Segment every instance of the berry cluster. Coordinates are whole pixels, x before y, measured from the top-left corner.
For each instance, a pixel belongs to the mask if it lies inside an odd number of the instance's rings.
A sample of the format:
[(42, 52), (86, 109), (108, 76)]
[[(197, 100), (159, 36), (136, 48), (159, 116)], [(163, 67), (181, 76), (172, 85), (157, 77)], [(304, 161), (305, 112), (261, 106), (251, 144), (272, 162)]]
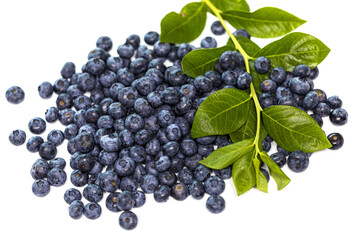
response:
[[(196, 48), (186, 43), (178, 45), (160, 42), (158, 32), (148, 32), (144, 37), (145, 43), (151, 47), (140, 44), (139, 35), (131, 35), (117, 49), (118, 56), (110, 56), (109, 52), (113, 45), (110, 37), (100, 37), (96, 44), (97, 48), (89, 52), (87, 62), (82, 67), (81, 72), (77, 72), (74, 64), (68, 61), (61, 70), (61, 78), (53, 83), (44, 82), (37, 88), (41, 98), (46, 99), (57, 93), (56, 106), (50, 108), (46, 111), (44, 119), (38, 117), (31, 120), (28, 125), (30, 132), (34, 134), (42, 134), (46, 128), (46, 122), (51, 123), (58, 121), (65, 126), (64, 130), (53, 130), (48, 134), (46, 142), (41, 136), (33, 136), (27, 142), (26, 146), (29, 152), (38, 152), (41, 158), (32, 165), (31, 174), (35, 181), (32, 186), (33, 193), (40, 197), (46, 196), (52, 186), (62, 186), (68, 178), (65, 171), (66, 161), (62, 158), (56, 158), (58, 147), (67, 139), (67, 149), (71, 156), (69, 163), (72, 171), (69, 177), (72, 184), (76, 187), (84, 187), (82, 194), (77, 188), (69, 188), (64, 195), (64, 199), (69, 205), (69, 215), (76, 220), (84, 214), (88, 219), (95, 219), (101, 216), (102, 209), (99, 203), (106, 195), (105, 207), (112, 212), (122, 212), (119, 218), (119, 223), (122, 228), (130, 230), (136, 227), (138, 219), (131, 209), (141, 207), (146, 202), (146, 194), (152, 193), (156, 202), (165, 202), (171, 197), (182, 202), (190, 195), (195, 199), (202, 199), (207, 192), (209, 196), (206, 201), (206, 208), (213, 213), (221, 213), (225, 207), (225, 200), (220, 196), (225, 188), (225, 179), (231, 178), (231, 166), (221, 170), (212, 170), (198, 163), (216, 149), (232, 143), (228, 135), (203, 137), (194, 139), (189, 135), (196, 111), (205, 98), (215, 91), (224, 88), (248, 89), (252, 80), (251, 75), (244, 71), (244, 59), (238, 51), (226, 51), (216, 63), (215, 69), (195, 78), (182, 74), (181, 61), (186, 54)], [(291, 74), (280, 67), (270, 70), (270, 61), (262, 56), (255, 61), (255, 70), (259, 73), (264, 74), (270, 71), (270, 79), (263, 81), (260, 87), (263, 93), (258, 97), (263, 108), (276, 104), (289, 104), (305, 110), (312, 110), (314, 119), (322, 126), (322, 117), (330, 116), (331, 121), (340, 125), (347, 121), (347, 112), (341, 108), (343, 102), (336, 96), (328, 98), (322, 90), (313, 89), (313, 81), (318, 75), (318, 68), (310, 70), (306, 65), (297, 66)], [(278, 152), (271, 155), (274, 161), (281, 167), (285, 164), (288, 155), (288, 166), (295, 172), (303, 171), (307, 167), (309, 156), (301, 151), (289, 153), (278, 147)], [(26, 133), (20, 130), (14, 130), (8, 138), (15, 145), (22, 145), (26, 139)], [(19, 103), (24, 95), (17, 87), (5, 94), (10, 102)], [(329, 138), (335, 150), (341, 146), (344, 140), (340, 134), (333, 133)], [(209, 48), (216, 47), (216, 40), (210, 36), (202, 40), (201, 48)], [(211, 29), (214, 34), (223, 34), (225, 29), (215, 22)], [(263, 142), (264, 151), (269, 151), (272, 139), (268, 136)], [(249, 33), (241, 29), (234, 34), (250, 38)], [(261, 170), (269, 180), (269, 175), (266, 169)], [(82, 200), (82, 195), (87, 201), (86, 206)]]

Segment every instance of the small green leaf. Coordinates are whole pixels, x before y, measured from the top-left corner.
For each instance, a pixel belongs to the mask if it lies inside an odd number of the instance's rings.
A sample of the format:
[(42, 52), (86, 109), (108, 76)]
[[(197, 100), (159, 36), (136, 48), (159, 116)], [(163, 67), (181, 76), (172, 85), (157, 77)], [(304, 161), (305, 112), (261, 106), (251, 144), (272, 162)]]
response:
[(328, 47), (318, 39), (308, 34), (295, 32), (285, 36), (279, 40), (272, 42), (256, 53), (255, 57), (264, 56), (268, 58), (271, 62), (273, 68), (278, 66), (284, 68), (288, 71), (292, 71), (295, 66), (301, 64), (306, 64), (311, 68), (315, 68), (319, 64), (326, 58), (330, 51)]
[(292, 152), (297, 150), (301, 150), (307, 153), (316, 151), (331, 147), (331, 144), (322, 130), (315, 120), (305, 112), (295, 107), (282, 105), (276, 105), (263, 109), (262, 113), (263, 119), (263, 123), (268, 133), (276, 142), (280, 147), (288, 151)]
[[(249, 39), (241, 36), (235, 36), (238, 41), (246, 53), (250, 56), (255, 56), (261, 49), (256, 43)], [(234, 43), (233, 42), (231, 38), (228, 39), (227, 45), (235, 49)]]
[(206, 22), (206, 8), (204, 2), (192, 2), (183, 7), (180, 13), (172, 12), (168, 13), (161, 21), (161, 31), (160, 40), (161, 42), (178, 43), (187, 43), (192, 41), (199, 37), (203, 30), (205, 26)]
[(216, 150), (212, 153), (206, 158), (200, 161), (200, 163), (210, 168), (215, 169), (222, 169), (232, 164), (246, 155), (252, 152), (254, 148), (253, 141), (254, 143), (254, 139), (249, 139), (243, 141), (225, 146)]
[(211, 135), (225, 135), (234, 132), (244, 124), (247, 118), (249, 105), (250, 96), (246, 92), (239, 90), (230, 88), (226, 88), (215, 92), (208, 96), (206, 100), (201, 104), (196, 113), (191, 131), (191, 134), (193, 138), (201, 137)]
[(204, 75), (206, 71), (213, 70), (214, 70), (215, 63), (220, 57), (223, 52), (230, 50), (234, 50), (234, 46), (225, 46), (218, 48), (204, 49), (200, 49), (194, 50), (185, 55), (182, 61), (182, 65), (183, 73), (195, 78), (196, 77), (200, 75)]
[(255, 170), (256, 176), (256, 183), (257, 189), (258, 189), (264, 192), (268, 193), (268, 184), (267, 180), (262, 172), (261, 173), (260, 166), (260, 160), (257, 158), (253, 158), (253, 162)]
[(274, 179), (277, 184), (278, 190), (279, 190), (283, 189), (286, 185), (290, 183), (290, 180), (281, 169), (270, 157), (265, 151), (263, 151), (259, 153), (259, 155), (262, 161), (268, 166), (270, 173), (270, 174)]
[(242, 28), (247, 30), (253, 37), (264, 38), (270, 38), (282, 36), (290, 32), (306, 22), (306, 21), (299, 18), (287, 12), (277, 8), (269, 7), (265, 7), (260, 9), (259, 9), (252, 13), (244, 11), (226, 11), (222, 12), (222, 17), (230, 23), (234, 27), (237, 29)]
[(238, 195), (240, 195), (246, 192), (256, 185), (256, 176), (255, 169), (253, 163), (253, 157), (255, 153), (255, 151), (251, 151), (251, 152), (245, 155), (235, 162), (234, 163), (232, 167), (232, 178)]
[(215, 7), (222, 11), (235, 10), (246, 11), (250, 12), (250, 8), (246, 0), (210, 0), (213, 5), (215, 5)]
[[(251, 99), (249, 105), (249, 111), (248, 109), (249, 114), (246, 121), (243, 126), (236, 131), (232, 133), (229, 134), (231, 139), (233, 143), (241, 141), (246, 139), (255, 138), (257, 129), (257, 115), (256, 110), (253, 99)], [(268, 135), (263, 125), (261, 125), (260, 130), (260, 139), (263, 140)]]

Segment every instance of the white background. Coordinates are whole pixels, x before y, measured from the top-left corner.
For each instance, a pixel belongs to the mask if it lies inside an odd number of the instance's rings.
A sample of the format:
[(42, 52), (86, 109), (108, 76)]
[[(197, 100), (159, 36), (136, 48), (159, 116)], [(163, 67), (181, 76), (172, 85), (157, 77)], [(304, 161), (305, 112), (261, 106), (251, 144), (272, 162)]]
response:
[[(52, 187), (49, 195), (44, 198), (35, 197), (31, 191), (32, 179), (29, 173), (32, 163), (40, 156), (27, 152), (25, 145), (17, 148), (9, 143), (8, 136), (11, 131), (18, 128), (26, 130), (28, 140), (32, 135), (26, 126), (32, 117), (44, 117), (45, 109), (55, 105), (55, 97), (44, 101), (38, 96), (37, 87), (43, 81), (53, 82), (60, 77), (60, 70), (65, 62), (73, 61), (79, 71), (90, 50), (94, 49), (97, 38), (103, 35), (109, 35), (115, 43), (111, 54), (116, 55), (116, 47), (123, 43), (128, 35), (135, 33), (143, 37), (146, 32), (151, 30), (160, 31), (160, 21), (169, 11), (179, 11), (188, 1), (161, 0), (101, 1), (61, 1), (17, 0), (19, 1), (0, 1), (0, 44), (1, 48), (0, 63), (0, 91), (1, 135), (0, 214), (2, 221), (0, 228), (0, 239), (19, 239), (23, 237), (30, 239), (116, 239), (154, 237), (158, 239), (304, 239), (357, 239), (356, 227), (357, 219), (356, 175), (357, 167), (355, 149), (356, 83), (356, 30), (355, 3), (351, 0), (330, 1), (290, 0), (249, 1), (252, 11), (265, 6), (278, 7), (309, 21), (296, 30), (314, 35), (331, 48), (331, 53), (319, 67), (321, 76), (315, 81), (315, 87), (323, 89), (329, 96), (338, 94), (343, 100), (344, 106), (349, 112), (349, 123), (342, 127), (332, 126), (326, 118), (323, 129), (328, 133), (335, 131), (342, 133), (346, 143), (340, 151), (325, 150), (312, 155), (309, 168), (305, 172), (298, 174), (292, 172), (285, 166), (283, 170), (293, 180), (283, 191), (277, 191), (274, 181), (269, 182), (269, 195), (254, 189), (237, 198), (232, 180), (226, 181), (226, 189), (223, 195), (226, 201), (226, 211), (217, 215), (209, 213), (205, 206), (205, 200), (194, 200), (190, 197), (182, 203), (171, 199), (166, 203), (156, 203), (149, 194), (146, 205), (134, 211), (140, 219), (137, 228), (131, 232), (121, 229), (118, 224), (119, 214), (108, 212), (102, 199), (103, 214), (98, 220), (90, 220), (83, 217), (79, 220), (73, 220), (68, 215), (68, 206), (63, 199), (63, 192), (72, 186), (69, 179), (65, 186), (58, 188)], [(18, 105), (12, 105), (5, 100), (5, 90), (13, 85), (19, 85), (26, 91), (26, 100)], [(206, 30), (201, 37), (211, 35), (209, 27), (215, 18), (208, 16)], [(44, 139), (50, 130), (64, 128), (59, 124), (48, 124)], [(58, 156), (69, 159), (64, 143), (59, 150)], [(272, 40), (253, 39), (262, 47)], [(226, 36), (218, 39), (222, 43), (226, 41)], [(70, 176), (71, 170), (68, 164), (66, 170)]]

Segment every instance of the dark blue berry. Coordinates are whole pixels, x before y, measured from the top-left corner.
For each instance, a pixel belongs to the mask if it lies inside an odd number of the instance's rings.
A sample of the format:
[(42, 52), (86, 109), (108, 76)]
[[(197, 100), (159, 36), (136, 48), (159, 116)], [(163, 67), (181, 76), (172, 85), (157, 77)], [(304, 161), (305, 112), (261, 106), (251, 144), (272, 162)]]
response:
[(48, 133), (47, 138), (48, 141), (53, 143), (57, 146), (61, 145), (64, 140), (64, 133), (62, 131), (58, 130), (53, 130)]
[(254, 67), (256, 72), (260, 74), (264, 74), (268, 73), (271, 67), (271, 64), (269, 59), (265, 57), (258, 57), (254, 62)]
[(90, 202), (84, 206), (84, 214), (88, 219), (92, 219), (93, 220), (99, 218), (102, 212), (101, 206), (95, 202)]
[(302, 172), (306, 170), (309, 164), (309, 159), (308, 154), (305, 153), (299, 150), (291, 153), (288, 158), (287, 163), (288, 166), (292, 171), (297, 173)]
[(292, 72), (295, 77), (298, 77), (303, 78), (308, 77), (311, 71), (311, 69), (306, 65), (301, 64), (303, 65), (297, 65), (293, 70), (293, 72)]
[(112, 45), (113, 45), (112, 41), (109, 37), (105, 36), (100, 36), (102, 37), (99, 37), (96, 43), (96, 47), (98, 48), (101, 48), (106, 51), (110, 51), (112, 49)]
[(330, 107), (327, 103), (323, 102), (320, 103), (319, 102), (313, 110), (313, 113), (321, 117), (325, 117), (330, 115), (332, 114), (331, 111)]
[[(177, 55), (179, 59), (183, 59), (183, 57), (193, 50), (195, 49), (195, 47), (189, 44), (183, 43), (181, 44), (180, 44), (177, 51)], [(181, 63), (179, 66), (181, 67)]]
[(131, 62), (130, 65), (130, 71), (137, 75), (143, 73), (145, 73), (148, 68), (148, 63), (150, 62), (144, 58), (137, 58)]
[(273, 161), (281, 168), (286, 164), (286, 156), (283, 154), (279, 152), (277, 152), (270, 155), (270, 156)]
[(91, 202), (99, 202), (103, 197), (103, 191), (98, 185), (94, 184), (88, 184), (83, 190), (83, 194), (84, 198)]
[(270, 79), (274, 81), (278, 84), (280, 84), (284, 82), (286, 78), (286, 72), (284, 68), (280, 67), (276, 67), (272, 69), (270, 73)]
[[(167, 171), (159, 173), (159, 176), (158, 176), (160, 184), (170, 186), (170, 187), (174, 184), (176, 183), (177, 179), (175, 173), (174, 173), (170, 171)], [(172, 165), (171, 163), (171, 167), (172, 169)]]
[(224, 198), (218, 195), (210, 195), (206, 202), (206, 206), (208, 210), (212, 213), (216, 213), (214, 214), (221, 213), (225, 208), (225, 202)]
[(190, 185), (192, 182), (194, 178), (194, 175), (192, 171), (186, 168), (184, 168), (178, 172), (177, 177), (180, 182), (186, 185)]
[(82, 201), (80, 200), (75, 200), (70, 204), (69, 209), (69, 215), (74, 219), (78, 219), (83, 215), (84, 211), (84, 205)]
[(216, 176), (222, 179), (227, 179), (231, 178), (232, 174), (232, 167), (230, 166), (227, 167), (219, 170), (217, 169), (213, 169), (214, 172)]
[(72, 77), (75, 72), (75, 64), (71, 62), (66, 62), (62, 68), (61, 71), (61, 75), (63, 78), (67, 78), (67, 79)]
[(162, 103), (170, 105), (174, 105), (178, 103), (179, 103), (180, 99), (180, 94), (178, 90), (177, 90), (173, 87), (167, 87), (165, 90), (160, 93), (160, 98), (162, 102)]
[(75, 170), (71, 173), (70, 180), (71, 182), (74, 186), (79, 187), (85, 186), (88, 182), (88, 173), (83, 172), (79, 170)]
[(71, 188), (67, 190), (66, 191), (64, 194), (64, 199), (66, 203), (70, 204), (74, 201), (77, 200), (81, 200), (82, 196), (79, 190), (78, 190), (74, 188)]
[(260, 90), (263, 92), (269, 93), (273, 93), (275, 92), (277, 87), (276, 82), (273, 81), (269, 79), (267, 79), (263, 81), (262, 82), (260, 85)]
[(204, 93), (212, 91), (213, 85), (212, 81), (208, 78), (204, 76), (200, 76), (196, 77), (193, 83), (197, 90)]
[(209, 194), (210, 195), (218, 195), (222, 193), (224, 193), (223, 192), (225, 188), (225, 182), (220, 178), (216, 176), (211, 176), (205, 180), (204, 184), (205, 188), (205, 192)]
[(199, 165), (194, 171), (194, 178), (199, 181), (203, 182), (204, 181), (209, 177), (211, 173), (211, 169), (203, 165)]
[(44, 179), (38, 179), (36, 180), (35, 180), (32, 186), (32, 191), (35, 195), (39, 197), (43, 197), (47, 195), (50, 191), (50, 184)]
[(141, 181), (140, 185), (143, 191), (143, 192), (148, 193), (152, 193), (154, 192), (156, 187), (159, 185), (159, 181), (157, 177), (153, 175), (149, 174), (145, 175), (144, 175)]
[(347, 123), (348, 119), (348, 112), (343, 108), (335, 108), (329, 115), (329, 117), (332, 123), (336, 125), (343, 125)]
[(340, 149), (343, 145), (344, 143), (344, 139), (343, 136), (339, 133), (332, 133), (327, 136), (327, 137), (330, 142), (332, 146), (332, 147), (328, 148), (334, 150)]
[(135, 162), (129, 157), (125, 156), (125, 157), (117, 159), (114, 164), (114, 168), (117, 174), (121, 177), (128, 176), (132, 174), (134, 172), (135, 168)]
[(234, 32), (233, 33), (234, 36), (239, 36), (244, 37), (250, 39), (251, 37), (251, 36), (248, 31), (247, 31), (244, 29), (238, 29)]
[(114, 192), (112, 193), (111, 193), (107, 196), (106, 201), (106, 205), (107, 209), (113, 212), (120, 212), (121, 210), (117, 205), (117, 199), (120, 193), (118, 192)]
[(202, 48), (216, 48), (217, 46), (217, 41), (212, 37), (204, 37), (206, 38), (202, 39), (200, 44)]
[(24, 99), (25, 95), (25, 93), (21, 87), (17, 86), (11, 86), (6, 92), (5, 96), (8, 102), (13, 104), (17, 104), (21, 103)]
[(299, 94), (307, 94), (310, 90), (310, 86), (308, 82), (299, 77), (293, 77), (289, 82), (289, 87), (291, 91), (291, 92)]
[(303, 101), (303, 105), (305, 109), (311, 110), (311, 109), (315, 108), (318, 103), (318, 96), (316, 92), (314, 91), (309, 91), (311, 92), (307, 93)]
[(51, 97), (54, 91), (54, 89), (53, 85), (49, 82), (45, 81), (47, 82), (42, 82), (38, 87), (39, 96), (44, 99), (47, 99)]
[(59, 117), (59, 110), (55, 107), (50, 107), (50, 108), (46, 110), (45, 115), (45, 119), (48, 123), (52, 123), (56, 121)]
[(225, 69), (233, 70), (234, 69), (238, 67), (242, 67), (244, 63), (244, 59), (242, 55), (239, 52), (235, 51), (227, 51), (223, 53), (222, 54), (219, 59), (219, 62), (221, 66)]
[(120, 186), (119, 185), (120, 190), (124, 191), (128, 191), (133, 192), (137, 190), (138, 186), (139, 185), (137, 180), (135, 178), (130, 176), (131, 177), (124, 177), (121, 179)]
[(42, 158), (46, 160), (50, 160), (54, 158), (55, 158), (56, 154), (57, 154), (57, 150), (56, 145), (51, 142), (45, 142), (40, 145), (39, 154), (41, 157)]
[(221, 35), (225, 33), (225, 30), (223, 26), (220, 21), (217, 21), (213, 22), (211, 26), (211, 30), (214, 35)]
[(137, 226), (138, 220), (137, 215), (130, 211), (124, 211), (119, 217), (119, 224), (123, 229), (127, 230), (131, 230), (135, 228)]
[(42, 143), (44, 143), (44, 141), (42, 137), (38, 136), (33, 136), (35, 137), (31, 137), (28, 141), (27, 140), (26, 147), (29, 152), (38, 152)]
[(182, 183), (175, 183), (171, 188), (171, 195), (175, 200), (182, 201), (186, 199), (189, 195), (189, 190), (186, 184)]
[(144, 36), (144, 39), (145, 43), (149, 45), (154, 45), (158, 40), (159, 42), (159, 34), (157, 32), (153, 31), (151, 31), (147, 32)]
[(161, 57), (166, 57), (170, 51), (171, 49), (170, 45), (171, 44), (162, 42), (156, 41), (158, 42), (154, 43), (154, 47), (153, 50), (156, 56)]
[(52, 168), (47, 174), (47, 180), (51, 186), (56, 186), (56, 187), (64, 185), (67, 179), (67, 175), (65, 171), (63, 169), (57, 168)]
[(33, 164), (30, 171), (31, 176), (36, 180), (37, 179), (42, 179), (46, 178), (48, 173), (50, 169), (47, 161), (43, 159), (37, 159)]
[(327, 99), (327, 103), (330, 107), (332, 109), (341, 108), (342, 106), (342, 100), (337, 96), (332, 96)]
[(48, 162), (49, 166), (50, 169), (55, 168), (57, 168), (64, 169), (66, 165), (66, 161), (62, 158), (56, 158), (54, 159), (53, 159)]
[(13, 145), (18, 146), (19, 146), (25, 143), (26, 139), (26, 133), (22, 130), (18, 129), (13, 131), (9, 134), (9, 140)]
[(38, 117), (31, 119), (29, 123), (28, 124), (29, 129), (32, 133), (36, 134), (40, 134), (44, 132), (46, 128), (46, 123), (42, 118)]
[(196, 180), (192, 180), (194, 181), (190, 184), (189, 189), (190, 194), (194, 199), (198, 199), (198, 200), (203, 198), (205, 194), (205, 191), (204, 186), (201, 181)]
[(155, 201), (160, 202), (165, 202), (169, 199), (170, 195), (170, 187), (166, 185), (159, 185), (155, 190), (153, 194)]
[(237, 83), (238, 89), (245, 90), (247, 90), (250, 86), (251, 81), (252, 83), (252, 76), (248, 73), (246, 72), (240, 75), (239, 76), (237, 80)]
[(162, 150), (164, 154), (170, 157), (174, 156), (177, 152), (178, 153), (180, 147), (178, 142), (174, 141), (170, 141), (168, 142), (162, 146)]

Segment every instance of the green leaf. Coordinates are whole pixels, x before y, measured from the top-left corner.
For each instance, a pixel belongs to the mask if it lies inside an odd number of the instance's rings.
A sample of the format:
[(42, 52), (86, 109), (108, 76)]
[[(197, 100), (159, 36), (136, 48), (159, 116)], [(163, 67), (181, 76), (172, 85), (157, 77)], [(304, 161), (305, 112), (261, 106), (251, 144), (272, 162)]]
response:
[(254, 67), (254, 63), (253, 61), (249, 61), (250, 71), (251, 71), (250, 73), (253, 79), (253, 85), (256, 92), (257, 93), (261, 94), (262, 93), (260, 89), (260, 84), (265, 80), (270, 78), (269, 75), (269, 73), (265, 74), (260, 74), (255, 71)]
[(240, 142), (228, 145), (218, 149), (213, 152), (206, 158), (200, 161), (200, 163), (210, 168), (215, 169), (222, 169), (229, 166), (246, 155), (252, 152), (254, 148), (254, 139), (249, 139)]
[[(246, 53), (250, 56), (255, 56), (261, 49), (256, 43), (249, 39), (241, 36), (235, 36), (238, 41)], [(234, 44), (233, 42), (231, 38), (230, 37), (227, 43), (228, 46), (232, 47), (233, 51), (235, 48)]]
[(268, 193), (268, 184), (267, 180), (264, 175), (260, 170), (260, 160), (257, 158), (253, 158), (253, 162), (255, 170), (256, 176), (256, 183), (257, 189), (258, 189), (264, 192)]
[(326, 58), (330, 51), (328, 47), (318, 39), (308, 34), (295, 32), (287, 35), (279, 40), (272, 42), (256, 53), (255, 57), (263, 56), (267, 57), (271, 61), (272, 67), (277, 67), (277, 66), (285, 68), (288, 71), (292, 71), (295, 66), (301, 64), (306, 64), (311, 68), (315, 68), (319, 64)]
[(297, 150), (301, 150), (307, 153), (316, 151), (331, 147), (331, 144), (322, 130), (315, 120), (305, 112), (295, 107), (282, 105), (276, 105), (263, 109), (262, 113), (263, 119), (263, 123), (268, 133), (276, 142), (280, 147), (288, 151), (292, 152)]
[(246, 11), (250, 12), (250, 8), (246, 0), (210, 0), (213, 5), (215, 5), (215, 7), (222, 11), (235, 10)]
[(259, 155), (262, 161), (268, 166), (270, 173), (270, 174), (274, 179), (277, 184), (278, 190), (279, 190), (283, 189), (286, 185), (290, 183), (290, 180), (281, 169), (270, 157), (265, 151), (263, 151), (259, 153)]
[(194, 50), (185, 55), (182, 61), (182, 65), (183, 73), (195, 78), (196, 77), (200, 75), (204, 75), (206, 71), (213, 70), (214, 70), (215, 63), (220, 57), (223, 52), (230, 50), (234, 50), (234, 45), (233, 47), (229, 46), (225, 46), (218, 48), (204, 49), (200, 49)]
[(161, 29), (160, 40), (161, 42), (178, 43), (187, 43), (192, 41), (199, 37), (203, 30), (205, 26), (206, 22), (206, 8), (204, 2), (192, 2), (183, 7), (180, 13), (172, 12), (168, 13), (161, 21)]
[[(249, 102), (249, 111), (248, 109), (249, 114), (247, 118), (247, 120), (241, 128), (234, 132), (229, 134), (231, 139), (233, 143), (252, 138), (255, 138), (257, 130), (257, 115), (256, 110), (253, 99), (252, 98)], [(263, 125), (261, 123), (260, 132), (260, 139), (263, 140), (268, 135)]]
[(260, 9), (259, 9), (252, 13), (244, 11), (226, 11), (222, 12), (222, 17), (230, 23), (234, 27), (237, 29), (242, 28), (248, 31), (253, 37), (264, 38), (270, 38), (282, 36), (290, 32), (306, 22), (306, 21), (299, 18), (287, 12), (277, 8), (269, 7), (265, 7)]
[(232, 178), (238, 195), (240, 195), (244, 193), (249, 190), (256, 185), (256, 176), (255, 169), (253, 163), (253, 157), (255, 153), (255, 151), (251, 151), (251, 152), (245, 155), (235, 162), (234, 163), (232, 167)]
[(206, 100), (201, 104), (196, 113), (191, 131), (191, 134), (193, 138), (201, 137), (211, 135), (225, 135), (234, 132), (244, 124), (247, 118), (249, 105), (250, 96), (246, 92), (239, 90), (230, 88), (226, 88), (217, 91), (208, 96)]

